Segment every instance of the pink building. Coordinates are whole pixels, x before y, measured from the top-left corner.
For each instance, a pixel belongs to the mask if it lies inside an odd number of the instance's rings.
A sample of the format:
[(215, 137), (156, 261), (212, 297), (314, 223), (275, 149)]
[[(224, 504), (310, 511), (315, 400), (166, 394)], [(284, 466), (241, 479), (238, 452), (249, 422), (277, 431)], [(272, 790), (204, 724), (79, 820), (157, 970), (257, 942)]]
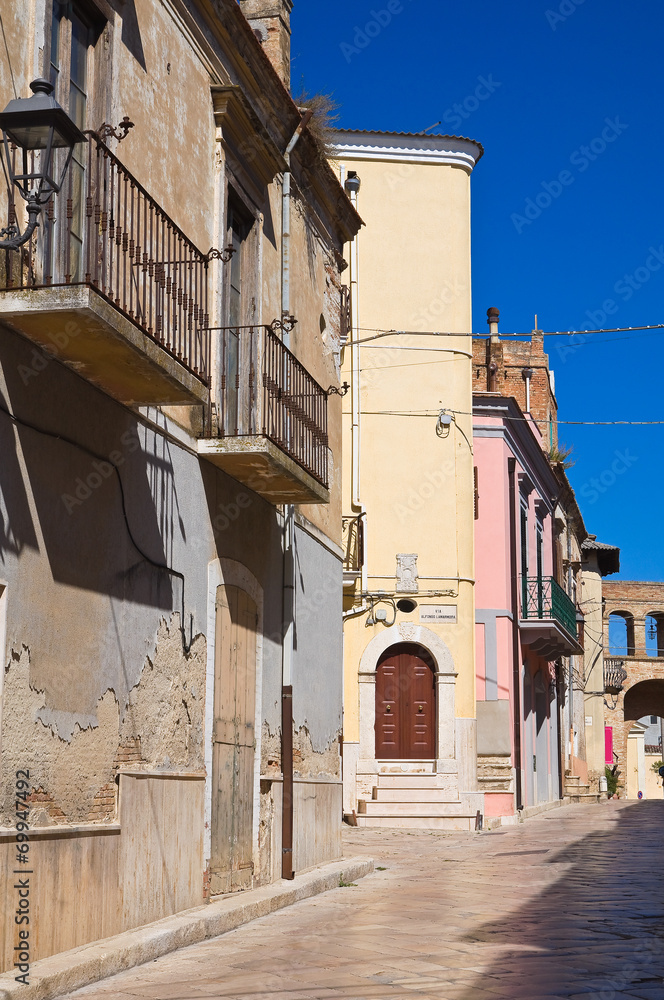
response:
[(522, 809), (561, 798), (564, 746), (561, 724), (566, 685), (561, 658), (582, 652), (577, 639), (577, 610), (559, 582), (564, 578), (555, 540), (558, 497), (561, 487), (544, 452), (540, 430), (529, 414), (524, 415), (514, 398), (483, 392), (473, 397), (473, 433), (476, 474), (475, 533), (476, 597), (476, 676), (479, 782), (485, 794), (485, 817), (510, 816)]

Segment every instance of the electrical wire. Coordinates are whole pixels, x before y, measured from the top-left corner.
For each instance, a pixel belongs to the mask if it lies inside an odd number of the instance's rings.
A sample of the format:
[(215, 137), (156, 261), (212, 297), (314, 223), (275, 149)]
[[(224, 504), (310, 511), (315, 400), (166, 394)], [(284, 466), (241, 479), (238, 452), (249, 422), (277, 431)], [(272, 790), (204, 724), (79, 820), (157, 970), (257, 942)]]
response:
[(193, 635), (187, 644), (185, 626), (185, 578), (183, 574), (164, 563), (157, 562), (142, 549), (134, 535), (127, 515), (125, 491), (118, 466), (109, 458), (101, 455), (77, 441), (63, 434), (52, 432), (16, 416), (0, 402), (0, 411), (7, 415), (13, 423), (25, 427), (34, 432), (63, 442), (89, 455), (98, 461), (106, 463), (113, 467), (116, 474), (120, 492), (122, 514), (128, 536), (137, 553), (149, 564), (158, 569), (166, 572), (170, 575), (179, 579), (182, 584), (181, 617), (180, 631), (182, 635), (183, 646), (186, 654), (190, 652), (193, 641)]
[[(580, 426), (657, 426), (664, 425), (664, 420), (626, 420), (592, 421), (561, 420), (557, 419), (553, 423), (565, 425)], [(400, 411), (392, 410), (374, 411), (362, 410), (361, 413), (367, 415), (383, 415), (424, 417), (429, 418), (438, 416), (439, 410), (413, 411)], [(517, 422), (530, 422), (532, 418), (501, 415), (501, 419)], [(471, 411), (461, 411), (447, 408), (447, 412), (455, 415), (482, 416)]]
[[(601, 328), (594, 330), (580, 330), (576, 329), (560, 331), (530, 331), (507, 333), (500, 332), (499, 339), (532, 337), (533, 332), (539, 336), (546, 337), (592, 336), (596, 334), (617, 333), (629, 333), (639, 331), (651, 331), (664, 330), (664, 323), (662, 324), (649, 324), (619, 328)], [(364, 333), (371, 333), (375, 335), (361, 340), (347, 340), (346, 346), (353, 344), (362, 344), (387, 336), (424, 336), (477, 338), (486, 340), (491, 336), (484, 332), (432, 331), (419, 331), (392, 329), (388, 330), (376, 328), (359, 327), (359, 330)]]

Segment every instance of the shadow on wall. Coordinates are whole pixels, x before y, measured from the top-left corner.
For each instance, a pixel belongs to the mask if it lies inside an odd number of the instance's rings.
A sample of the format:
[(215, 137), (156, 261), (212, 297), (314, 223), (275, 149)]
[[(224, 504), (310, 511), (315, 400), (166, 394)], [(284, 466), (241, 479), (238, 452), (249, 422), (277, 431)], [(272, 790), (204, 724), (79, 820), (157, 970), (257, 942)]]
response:
[(6, 413), (10, 409), (4, 394), (0, 394), (0, 565), (5, 563), (7, 555), (19, 556), (26, 546), (38, 551), (38, 541), (30, 513), (27, 494), (24, 486), (22, 473), (17, 453), (14, 423)]
[(649, 800), (621, 810), (619, 820), (604, 832), (590, 834), (559, 853), (547, 856), (543, 864), (566, 865), (559, 880), (509, 918), (483, 924), (465, 939), (498, 948), (506, 946), (498, 961), (492, 962), (462, 998), (473, 1000), (491, 988), (492, 977), (514, 997), (544, 997), (582, 993), (603, 1000), (632, 996), (661, 1000), (664, 977), (664, 848), (662, 837), (664, 802)]
[(28, 348), (15, 343), (16, 352), (3, 353), (3, 371), (9, 395), (0, 404), (21, 422), (16, 423), (4, 412), (0, 412), (0, 442), (3, 448), (0, 466), (0, 487), (10, 521), (0, 536), (0, 551), (18, 554), (26, 544), (38, 550), (42, 540), (51, 575), (55, 582), (160, 609), (172, 609), (173, 581), (163, 567), (167, 560), (149, 480), (147, 458), (139, 438), (139, 425), (132, 415), (50, 359), (37, 376), (26, 383), (20, 372), (27, 366), (20, 364)]

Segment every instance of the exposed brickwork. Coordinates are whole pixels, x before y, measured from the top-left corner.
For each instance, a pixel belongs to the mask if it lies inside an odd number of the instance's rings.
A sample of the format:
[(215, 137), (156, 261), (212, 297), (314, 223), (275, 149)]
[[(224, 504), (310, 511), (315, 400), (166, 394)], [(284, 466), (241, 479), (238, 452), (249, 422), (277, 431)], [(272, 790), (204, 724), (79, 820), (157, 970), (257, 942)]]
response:
[[(524, 369), (532, 367), (533, 373), (530, 382), (530, 410), (543, 436), (542, 445), (548, 451), (552, 435), (553, 444), (557, 446), (557, 405), (550, 383), (548, 355), (544, 353), (542, 333), (534, 332), (530, 341), (500, 341), (493, 343), (489, 339), (473, 338), (473, 392), (492, 391), (515, 399), (522, 410), (526, 412), (526, 382), (523, 376)], [(492, 367), (495, 366), (495, 376), (492, 382)], [(551, 420), (553, 424), (550, 432)]]
[(141, 745), (141, 739), (138, 735), (137, 737), (128, 737), (122, 740), (117, 751), (114, 763), (114, 768), (116, 771), (123, 766), (134, 764), (140, 764), (142, 760)]
[(112, 782), (104, 785), (97, 792), (88, 815), (88, 822), (107, 822), (116, 818), (116, 784)]
[(46, 812), (51, 823), (57, 824), (66, 822), (67, 818), (65, 814), (62, 810), (55, 802), (52, 796), (41, 787), (29, 793), (27, 800), (31, 807), (30, 811)]
[[(619, 791), (623, 795), (626, 776), (627, 739), (635, 720), (624, 718), (625, 697), (630, 690), (643, 681), (656, 680), (664, 681), (664, 657), (647, 656), (645, 646), (645, 619), (648, 614), (664, 613), (664, 583), (643, 581), (603, 581), (602, 590), (604, 605), (604, 649), (611, 655), (608, 628), (610, 615), (616, 611), (626, 612), (632, 615), (634, 620), (634, 637), (635, 655), (631, 656), (616, 653), (623, 661), (628, 677), (619, 696), (605, 695), (604, 725), (613, 727), (613, 746), (620, 772), (619, 780)], [(642, 714), (662, 715), (664, 707), (661, 703), (654, 704)]]

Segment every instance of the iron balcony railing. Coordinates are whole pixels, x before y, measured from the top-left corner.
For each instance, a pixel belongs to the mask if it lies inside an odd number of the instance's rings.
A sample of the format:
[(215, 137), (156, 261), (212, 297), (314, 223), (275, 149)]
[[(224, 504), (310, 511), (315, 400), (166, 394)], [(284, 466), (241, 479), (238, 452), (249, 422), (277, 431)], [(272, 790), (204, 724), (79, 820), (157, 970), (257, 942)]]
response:
[(604, 657), (604, 687), (605, 693), (617, 694), (621, 691), (628, 676), (627, 672), (624, 668), (624, 661), (619, 658)]
[(359, 576), (364, 562), (364, 522), (363, 515), (342, 517), (342, 546), (344, 554), (343, 568), (344, 573)]
[(560, 623), (568, 633), (577, 639), (577, 629), (576, 610), (573, 602), (553, 577), (523, 577), (522, 582), (522, 619), (553, 619)]
[[(208, 385), (210, 366), (210, 338), (208, 312), (208, 258), (186, 236), (95, 133), (89, 132), (82, 152), (74, 157), (62, 190), (49, 203), (35, 235), (20, 253), (9, 251), (0, 252), (0, 290), (65, 285), (90, 285), (197, 377)], [(9, 192), (6, 215), (8, 225), (16, 221), (16, 207)]]
[(268, 438), (327, 489), (328, 483), (327, 393), (283, 343), (270, 326), (240, 326), (220, 329), (221, 391), (214, 430), (220, 437), (263, 436)]

